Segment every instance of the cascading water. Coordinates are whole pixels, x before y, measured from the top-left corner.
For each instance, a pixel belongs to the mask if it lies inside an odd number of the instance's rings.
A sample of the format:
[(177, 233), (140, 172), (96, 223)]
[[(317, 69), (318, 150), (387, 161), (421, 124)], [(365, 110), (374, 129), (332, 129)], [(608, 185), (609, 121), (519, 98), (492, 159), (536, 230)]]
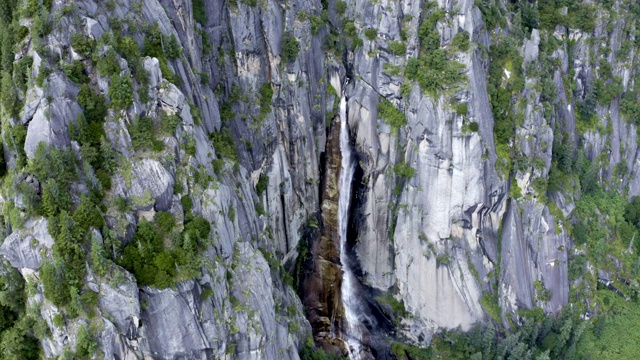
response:
[(350, 359), (355, 360), (359, 359), (360, 355), (362, 336), (362, 325), (358, 316), (359, 301), (357, 296), (356, 287), (356, 280), (351, 267), (350, 260), (347, 255), (346, 243), (347, 241), (347, 230), (351, 197), (351, 185), (355, 170), (355, 162), (352, 155), (347, 124), (346, 105), (346, 100), (343, 95), (339, 105), (341, 126), (340, 131), (341, 169), (339, 182), (338, 224), (340, 244), (340, 260), (342, 264), (343, 276), (341, 290), (341, 296), (345, 314), (346, 326), (345, 340), (349, 348), (349, 355)]

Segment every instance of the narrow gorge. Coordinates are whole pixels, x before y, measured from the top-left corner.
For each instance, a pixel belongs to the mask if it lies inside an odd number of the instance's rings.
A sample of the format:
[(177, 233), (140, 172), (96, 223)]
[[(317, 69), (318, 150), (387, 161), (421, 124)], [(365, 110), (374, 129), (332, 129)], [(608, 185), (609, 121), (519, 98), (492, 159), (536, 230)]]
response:
[(640, 72), (640, 3), (635, 0), (397, 0), (3, 0), (0, 4), (0, 132), (3, 140), (0, 175), (0, 359), (351, 359), (637, 359), (640, 355), (640, 197)]

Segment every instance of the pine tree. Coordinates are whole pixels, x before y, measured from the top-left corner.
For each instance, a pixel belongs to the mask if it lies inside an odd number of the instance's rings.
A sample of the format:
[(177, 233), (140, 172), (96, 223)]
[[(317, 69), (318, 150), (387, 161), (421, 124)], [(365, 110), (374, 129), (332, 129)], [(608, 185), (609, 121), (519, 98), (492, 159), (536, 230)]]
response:
[(91, 255), (92, 269), (98, 276), (102, 276), (106, 275), (107, 271), (107, 261), (106, 253), (103, 247), (95, 237), (92, 240), (91, 251)]
[(47, 179), (44, 183), (42, 187), (41, 210), (42, 214), (47, 217), (51, 217), (57, 215), (58, 210), (58, 206), (57, 201), (58, 201), (59, 193), (58, 187), (56, 183), (53, 179)]

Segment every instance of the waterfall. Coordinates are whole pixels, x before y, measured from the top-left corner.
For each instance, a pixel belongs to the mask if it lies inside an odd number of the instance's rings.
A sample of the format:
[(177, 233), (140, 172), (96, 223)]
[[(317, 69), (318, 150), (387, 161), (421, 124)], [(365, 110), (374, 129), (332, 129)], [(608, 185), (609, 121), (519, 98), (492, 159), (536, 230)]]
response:
[(347, 345), (349, 348), (349, 356), (351, 360), (356, 360), (360, 358), (360, 354), (362, 335), (362, 330), (360, 321), (358, 315), (360, 308), (355, 285), (357, 281), (352, 271), (350, 261), (347, 255), (346, 245), (347, 239), (347, 229), (349, 217), (349, 211), (351, 199), (351, 186), (355, 170), (355, 162), (352, 156), (352, 150), (350, 144), (347, 124), (346, 103), (344, 95), (339, 104), (341, 126), (340, 131), (341, 167), (339, 183), (338, 223), (340, 246), (340, 260), (342, 264), (343, 276), (341, 290), (341, 294), (345, 315), (345, 319), (347, 323), (345, 336)]

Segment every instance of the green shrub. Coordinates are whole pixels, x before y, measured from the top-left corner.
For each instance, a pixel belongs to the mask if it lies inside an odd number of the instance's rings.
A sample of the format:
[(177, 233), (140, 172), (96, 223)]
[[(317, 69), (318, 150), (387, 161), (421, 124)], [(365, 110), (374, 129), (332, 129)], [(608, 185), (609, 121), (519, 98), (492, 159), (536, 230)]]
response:
[(59, 314), (55, 314), (53, 318), (53, 325), (59, 328), (63, 327), (65, 325), (65, 321), (64, 316), (58, 313)]
[(315, 346), (311, 337), (309, 337), (304, 344), (301, 350), (299, 355), (301, 360), (344, 360), (349, 359), (343, 357), (336, 353), (326, 351), (320, 347)]
[(406, 124), (406, 118), (404, 114), (399, 110), (389, 101), (383, 98), (378, 104), (379, 115), (383, 118), (385, 122), (391, 126), (392, 131), (396, 131)]
[(40, 359), (40, 347), (38, 341), (34, 336), (32, 329), (28, 326), (29, 322), (25, 317), (26, 321), (22, 321), (6, 331), (2, 334), (2, 338), (0, 342), (0, 353), (2, 353), (4, 359), (36, 360)]
[(91, 57), (96, 45), (96, 41), (89, 37), (85, 36), (80, 33), (74, 33), (72, 36), (72, 40), (71, 44), (74, 50), (84, 57), (87, 58)]
[(103, 96), (92, 91), (88, 84), (81, 84), (80, 91), (78, 94), (77, 99), (84, 111), (85, 118), (89, 125), (98, 124), (98, 126), (90, 126), (88, 137), (91, 144), (96, 144), (99, 142), (100, 136), (104, 134), (103, 130), (101, 131), (105, 118), (108, 112), (104, 96)]
[[(307, 14), (307, 18), (309, 19), (310, 23), (310, 30), (312, 35), (314, 35), (318, 34), (320, 30), (324, 27), (327, 22), (322, 16)], [(323, 12), (323, 14), (325, 13), (327, 12)]]
[(5, 310), (15, 313), (19, 313), (24, 310), (26, 301), (25, 286), (25, 281), (19, 271), (5, 262), (2, 266), (3, 270), (0, 276), (0, 296), (0, 305), (6, 308)]
[(288, 32), (283, 35), (282, 41), (282, 56), (286, 62), (291, 62), (295, 61), (298, 55), (299, 51), (299, 45), (298, 40), (290, 33)]
[(70, 299), (69, 287), (68, 287), (64, 269), (62, 264), (57, 264), (50, 262), (44, 262), (40, 270), (40, 278), (44, 288), (44, 295), (46, 299), (52, 302), (56, 306), (61, 307), (67, 304)]
[(121, 70), (118, 60), (117, 55), (114, 49), (110, 48), (104, 56), (98, 59), (97, 64), (97, 68), (98, 72), (101, 76), (108, 77), (119, 74)]
[(204, 289), (201, 294), (201, 300), (204, 301), (205, 301), (212, 297), (214, 293), (212, 289), (207, 287), (207, 288)]
[(155, 136), (155, 125), (152, 119), (145, 116), (133, 120), (129, 128), (129, 132), (134, 149), (137, 150), (151, 149), (156, 141)]
[(261, 87), (259, 91), (260, 99), (259, 97), (260, 104), (260, 108), (259, 119), (263, 119), (267, 114), (271, 112), (271, 106), (273, 94), (273, 89), (270, 82), (265, 82)]
[(429, 359), (435, 358), (432, 348), (424, 349), (414, 346), (409, 345), (395, 341), (391, 347), (391, 351), (396, 359), (400, 360)]
[(438, 49), (430, 52), (425, 53), (418, 58), (413, 58), (409, 60), (405, 69), (405, 75), (408, 79), (417, 81), (423, 91), (435, 97), (440, 90), (446, 89), (467, 79), (463, 73), (464, 65), (447, 58), (446, 52), (442, 49)]
[(469, 33), (465, 31), (459, 31), (454, 37), (452, 41), (452, 45), (460, 51), (465, 52), (469, 49)]
[(110, 78), (109, 94), (111, 98), (111, 104), (114, 109), (118, 111), (124, 110), (133, 104), (133, 83), (130, 77), (122, 77), (114, 75)]
[(397, 318), (403, 317), (407, 314), (403, 300), (398, 300), (390, 293), (388, 292), (383, 295), (375, 297), (375, 300), (379, 303), (388, 307), (391, 311), (391, 316)]
[(29, 33), (29, 28), (25, 26), (19, 26), (16, 31), (15, 36), (15, 41), (18, 43), (22, 42), (28, 35)]
[(394, 166), (394, 173), (398, 176), (406, 178), (411, 178), (415, 176), (416, 172), (416, 170), (405, 163), (399, 163)]
[(33, 62), (33, 58), (29, 56), (23, 56), (19, 61), (15, 63), (13, 71), (13, 75), (15, 86), (23, 92), (26, 92), (27, 88), (27, 82), (29, 78)]
[(76, 231), (79, 231), (86, 234), (92, 226), (95, 229), (101, 229), (104, 225), (104, 219), (102, 214), (96, 205), (90, 200), (88, 196), (82, 196), (80, 202), (80, 203), (74, 212), (72, 217), (76, 226), (75, 227)]
[(81, 61), (75, 61), (70, 64), (63, 64), (63, 71), (67, 77), (73, 81), (78, 84), (89, 84), (89, 78), (85, 72), (84, 65)]
[(399, 41), (392, 41), (388, 44), (388, 48), (391, 53), (397, 56), (401, 56), (406, 54), (406, 46), (403, 42)]
[(459, 115), (466, 115), (468, 112), (468, 104), (466, 103), (458, 103), (455, 107), (455, 112)]
[(267, 188), (268, 184), (269, 177), (267, 176), (268, 175), (260, 174), (259, 179), (256, 185), (256, 193), (260, 196), (262, 195)]
[(43, 63), (42, 63), (39, 69), (38, 76), (37, 74), (36, 80), (36, 84), (37, 86), (42, 88), (44, 86), (44, 82), (46, 79), (53, 71), (52, 69), (48, 67)]
[(83, 324), (78, 328), (76, 348), (76, 354), (82, 358), (91, 358), (94, 353), (99, 350), (99, 344), (95, 336), (92, 332), (87, 325)]
[(136, 63), (134, 62), (139, 61), (141, 52), (140, 51), (138, 43), (134, 39), (129, 36), (118, 36), (116, 42), (116, 49), (119, 54), (123, 57), (131, 64)]
[(10, 73), (5, 73), (2, 78), (1, 95), (2, 104), (5, 110), (10, 116), (14, 118), (18, 116), (21, 105), (19, 100), (18, 95), (14, 87), (14, 82), (12, 77)]
[(377, 30), (374, 28), (367, 28), (364, 32), (367, 39), (371, 41), (375, 40), (377, 37)]
[(171, 34), (171, 36), (167, 38), (165, 38), (166, 45), (165, 50), (166, 56), (170, 59), (175, 59), (179, 57), (182, 51), (182, 48), (175, 34)]
[(168, 135), (174, 135), (178, 127), (181, 122), (181, 120), (179, 116), (175, 114), (170, 114), (164, 113), (160, 115), (161, 127), (161, 133)]
[(473, 132), (478, 132), (479, 128), (479, 124), (478, 123), (474, 121), (474, 122), (469, 123), (469, 130)]
[(235, 141), (234, 140), (229, 129), (226, 128), (221, 131), (210, 134), (210, 137), (217, 155), (220, 158), (229, 160), (237, 163), (238, 158)]
[(193, 0), (192, 4), (193, 6), (193, 14), (194, 18), (197, 22), (203, 26), (206, 26), (207, 20), (207, 18), (205, 8), (205, 0)]

